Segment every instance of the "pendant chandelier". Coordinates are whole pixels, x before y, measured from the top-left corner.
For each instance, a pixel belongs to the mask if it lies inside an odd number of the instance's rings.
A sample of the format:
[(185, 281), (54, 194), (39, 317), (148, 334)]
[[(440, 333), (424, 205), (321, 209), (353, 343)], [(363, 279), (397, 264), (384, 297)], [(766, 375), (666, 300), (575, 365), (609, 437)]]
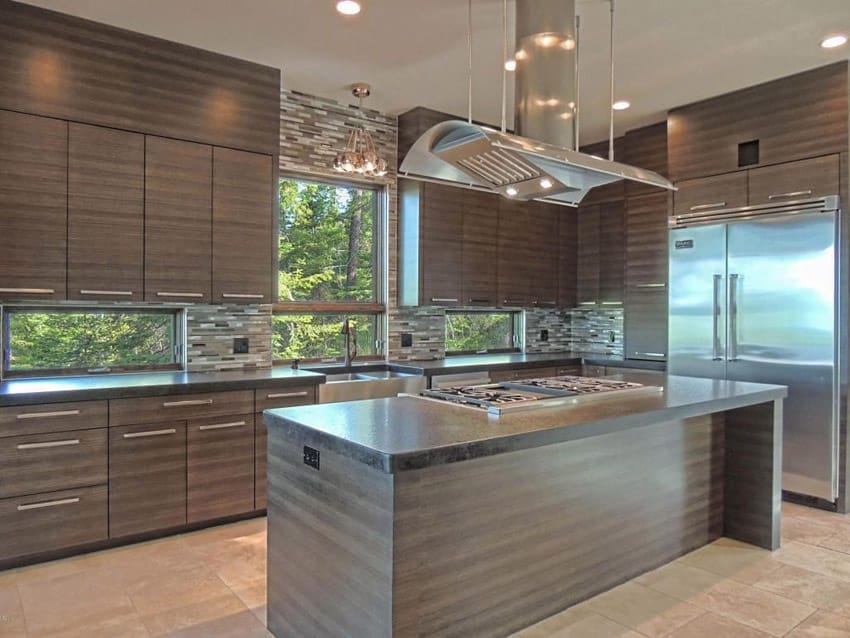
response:
[[(369, 132), (362, 127), (356, 127), (350, 134), (345, 150), (336, 155), (333, 161), (333, 167), (335, 171), (343, 173), (355, 173), (370, 177), (381, 177), (387, 174), (387, 161), (378, 156), (374, 142)], [(363, 98), (368, 97), (372, 91), (370, 85), (363, 83), (352, 84), (352, 96), (359, 98), (359, 108), (362, 109)]]

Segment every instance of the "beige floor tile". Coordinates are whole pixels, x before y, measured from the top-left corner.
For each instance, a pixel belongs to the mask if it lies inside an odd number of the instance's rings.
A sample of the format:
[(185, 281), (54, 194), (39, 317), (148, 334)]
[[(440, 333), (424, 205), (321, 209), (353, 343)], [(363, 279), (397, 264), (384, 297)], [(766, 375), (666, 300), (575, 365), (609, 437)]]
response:
[(680, 562), (674, 562), (636, 578), (634, 582), (647, 586), (655, 590), (678, 599), (687, 601), (705, 592), (718, 583), (723, 581), (726, 577)]
[(850, 619), (822, 611), (818, 611), (807, 619), (791, 632), (787, 636), (787, 638), (850, 638)]
[(822, 541), (832, 536), (836, 533), (836, 525), (826, 520), (820, 519), (805, 518), (796, 516), (784, 516), (782, 520), (781, 532), (782, 542), (794, 541), (804, 543), (816, 545)]
[(672, 633), (668, 638), (770, 638), (770, 634), (765, 633), (738, 623), (729, 619), (709, 613), (707, 613)]
[(652, 638), (664, 636), (693, 620), (703, 613), (699, 608), (639, 584), (630, 582), (589, 600), (586, 604), (589, 609), (616, 622), (636, 630)]
[(267, 586), (266, 577), (263, 576), (252, 581), (246, 581), (230, 587), (230, 588), (242, 601), (245, 606), (252, 610), (265, 606), (267, 599)]
[(850, 529), (833, 535), (819, 542), (818, 545), (828, 549), (846, 554), (850, 554)]
[(557, 632), (561, 631), (583, 619), (591, 615), (596, 615), (588, 607), (586, 602), (569, 608), (544, 620), (539, 622), (511, 635), (511, 638), (548, 638)]
[(264, 605), (251, 609), (252, 612), (265, 627), (268, 623), (267, 618), (267, 604), (262, 604)]
[(591, 613), (577, 621), (559, 629), (555, 629), (545, 633), (533, 634), (533, 638), (646, 638), (645, 635), (600, 615)]
[(750, 584), (759, 580), (769, 573), (779, 568), (781, 564), (775, 560), (769, 551), (730, 539), (722, 538), (682, 557), (678, 561), (745, 583)]
[(0, 585), (0, 638), (26, 637), (26, 627), (22, 608), (20, 602), (17, 586), (13, 583), (10, 584)]
[[(226, 596), (219, 596), (214, 598), (196, 602), (180, 607), (171, 607), (150, 615), (144, 615), (142, 619), (151, 635), (155, 637), (167, 635), (194, 627), (208, 625), (218, 621), (222, 621), (231, 616), (250, 612), (234, 593)], [(206, 634), (211, 637), (216, 634)]]
[(188, 571), (178, 574), (163, 572), (158, 579), (151, 579), (129, 587), (127, 591), (135, 607), (142, 616), (147, 616), (200, 603), (205, 603), (213, 606), (220, 600), (227, 600), (236, 596), (214, 573), (207, 571)]
[(782, 636), (814, 612), (816, 608), (728, 579), (693, 600), (693, 604), (708, 611), (777, 637)]
[(264, 532), (227, 540), (218, 540), (204, 544), (192, 546), (192, 551), (199, 555), (206, 566), (217, 573), (228, 586), (235, 587), (241, 584), (253, 582), (266, 575), (266, 536)]
[(187, 544), (194, 546), (240, 538), (257, 534), (265, 534), (267, 528), (265, 516), (232, 523), (212, 527), (184, 534), (180, 538), (184, 540)]
[(150, 634), (139, 616), (133, 615), (105, 619), (101, 621), (83, 626), (69, 628), (43, 634), (43, 638), (149, 638)]
[(816, 607), (850, 617), (850, 582), (838, 580), (821, 574), (789, 565), (784, 566), (756, 583), (755, 587)]
[(824, 548), (795, 542), (784, 543), (774, 554), (775, 559), (783, 563), (817, 572), (838, 579), (850, 581), (850, 555)]
[(263, 638), (272, 637), (271, 633), (267, 631), (265, 625), (252, 613), (247, 610), (220, 618), (200, 623), (166, 634), (170, 638)]

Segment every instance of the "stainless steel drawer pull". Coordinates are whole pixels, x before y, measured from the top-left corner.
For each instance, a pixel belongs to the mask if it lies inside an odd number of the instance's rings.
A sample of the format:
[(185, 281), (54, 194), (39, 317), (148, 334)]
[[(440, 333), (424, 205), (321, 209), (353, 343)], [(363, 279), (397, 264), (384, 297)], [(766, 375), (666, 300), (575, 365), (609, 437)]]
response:
[(538, 304), (536, 305), (545, 306), (555, 306), (557, 301), (553, 300), (540, 300), (534, 303)]
[(70, 440), (64, 440), (45, 442), (20, 444), (16, 446), (18, 450), (38, 449), (58, 447), (78, 445), (80, 444), (80, 439), (72, 439)]
[(123, 435), (123, 439), (130, 439), (150, 437), (168, 435), (176, 433), (176, 429), (172, 428), (168, 429), (156, 430), (141, 432), (131, 433), (127, 433)]
[(524, 302), (520, 300), (503, 299), (503, 304), (506, 305), (523, 305)]
[(431, 303), (457, 303), (459, 299), (455, 298), (444, 298), (435, 297), (431, 298)]
[(207, 425), (202, 425), (198, 427), (200, 431), (214, 430), (232, 428), (238, 427), (246, 425), (246, 421), (240, 421), (236, 422), (232, 422), (219, 424)]
[(308, 391), (298, 391), (300, 392), (295, 392), (277, 393), (267, 394), (267, 399), (285, 398), (289, 398), (304, 397), (308, 396)]
[(623, 305), (623, 301), (605, 301), (601, 302), (601, 305), (616, 306)]
[(16, 420), (21, 420), (41, 418), (51, 418), (69, 416), (76, 416), (81, 414), (79, 408), (74, 410), (48, 412), (24, 413), (16, 415)]
[(694, 211), (725, 207), (724, 206), (728, 205), (726, 201), (722, 201), (718, 202), (691, 206), (689, 210)]
[(485, 303), (489, 304), (493, 302), (489, 299), (481, 298), (469, 298), (468, 303)]
[(79, 497), (74, 497), (70, 498), (55, 500), (19, 505), (17, 507), (17, 511), (24, 511), (73, 504), (81, 502)]
[(795, 197), (812, 195), (813, 191), (810, 189), (806, 189), (808, 190), (795, 191), (784, 193), (777, 194), (773, 194), (769, 195), (768, 199), (771, 200), (783, 198), (788, 198)]
[(30, 288), (0, 288), (0, 293), (9, 293), (32, 294), (54, 294), (56, 290), (52, 289)]
[(162, 407), (166, 408), (177, 407), (197, 406), (208, 405), (213, 405), (213, 399), (206, 399), (204, 400), (189, 400), (166, 402), (162, 402)]
[(638, 288), (642, 288), (646, 289), (651, 288), (666, 288), (666, 283), (647, 283), (645, 284), (638, 284), (634, 287)]
[(192, 298), (201, 298), (205, 295), (203, 293), (189, 292), (158, 292), (155, 294), (159, 297), (172, 298), (172, 297), (179, 298), (187, 297)]
[(262, 294), (240, 293), (222, 293), (222, 298), (243, 299), (262, 299), (266, 296)]
[(595, 301), (587, 301), (583, 302), (579, 302), (579, 305), (586, 306), (593, 306), (597, 305), (597, 302)]
[(80, 290), (80, 294), (86, 295), (105, 296), (132, 296), (134, 293), (131, 291), (120, 291), (98, 290)]
[(648, 356), (655, 357), (663, 357), (667, 356), (663, 353), (651, 352), (636, 352), (633, 354), (638, 355)]

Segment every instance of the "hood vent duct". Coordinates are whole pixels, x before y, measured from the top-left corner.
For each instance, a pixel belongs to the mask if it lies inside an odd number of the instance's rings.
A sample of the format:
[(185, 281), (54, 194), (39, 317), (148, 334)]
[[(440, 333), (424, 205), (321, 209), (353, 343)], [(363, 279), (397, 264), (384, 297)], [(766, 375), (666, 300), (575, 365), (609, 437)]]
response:
[(433, 126), (416, 141), (401, 164), (400, 175), (408, 178), (449, 183), (464, 187), (494, 192), (513, 199), (535, 199), (561, 204), (576, 206), (591, 188), (622, 179), (632, 180), (671, 190), (676, 189), (667, 179), (654, 172), (584, 154), (573, 149), (576, 137), (575, 124), (577, 119), (575, 58), (577, 54), (574, 0), (516, 0), (516, 60), (516, 135), (460, 120), (447, 121)]

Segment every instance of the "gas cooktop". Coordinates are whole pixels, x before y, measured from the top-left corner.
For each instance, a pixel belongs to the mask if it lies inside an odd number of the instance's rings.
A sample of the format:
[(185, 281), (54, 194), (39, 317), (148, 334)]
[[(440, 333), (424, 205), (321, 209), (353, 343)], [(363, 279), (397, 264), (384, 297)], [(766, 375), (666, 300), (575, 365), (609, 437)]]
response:
[(581, 403), (591, 399), (606, 399), (622, 393), (649, 392), (660, 392), (662, 388), (655, 386), (647, 386), (637, 383), (601, 378), (592, 378), (576, 376), (560, 376), (555, 377), (523, 379), (507, 382), (468, 386), (462, 386), (424, 390), (419, 393), (420, 397), (433, 400), (448, 402), (460, 406), (483, 410), (491, 414), (500, 414), (525, 409), (552, 407)]

